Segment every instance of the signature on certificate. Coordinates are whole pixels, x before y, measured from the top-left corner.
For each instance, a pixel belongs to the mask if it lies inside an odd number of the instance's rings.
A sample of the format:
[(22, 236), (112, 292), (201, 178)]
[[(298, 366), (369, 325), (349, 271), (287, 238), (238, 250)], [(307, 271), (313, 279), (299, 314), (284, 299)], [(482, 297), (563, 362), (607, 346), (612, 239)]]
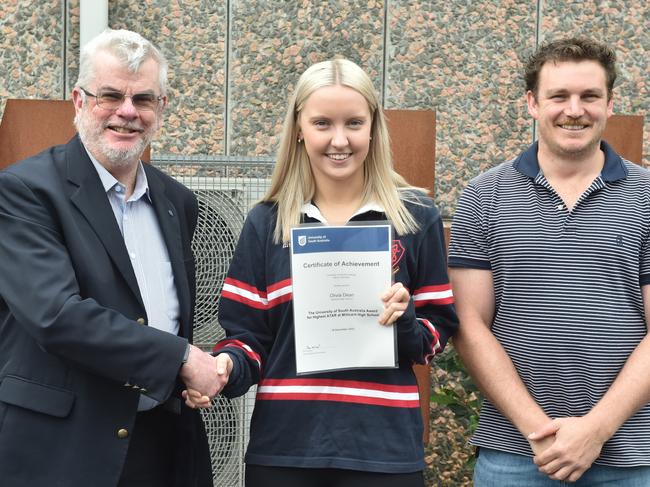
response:
[(325, 353), (321, 344), (320, 343), (316, 344), (305, 345), (302, 351), (304, 355), (308, 355), (319, 354)]

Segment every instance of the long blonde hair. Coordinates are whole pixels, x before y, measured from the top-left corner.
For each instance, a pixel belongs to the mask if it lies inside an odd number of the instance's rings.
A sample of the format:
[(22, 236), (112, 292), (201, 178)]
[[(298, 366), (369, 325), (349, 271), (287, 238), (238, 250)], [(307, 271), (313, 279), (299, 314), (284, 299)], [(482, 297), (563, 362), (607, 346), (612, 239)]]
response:
[(399, 234), (414, 233), (418, 228), (417, 223), (404, 204), (404, 200), (417, 201), (417, 193), (425, 194), (426, 190), (409, 185), (393, 168), (388, 132), (377, 94), (368, 76), (357, 64), (345, 59), (335, 59), (311, 65), (300, 77), (290, 101), (285, 119), (270, 188), (261, 201), (276, 203), (278, 215), (273, 237), (276, 243), (289, 241), (291, 227), (300, 223), (300, 212), (303, 204), (313, 198), (315, 191), (315, 183), (305, 146), (297, 142), (299, 128), (297, 123), (301, 111), (310, 95), (319, 88), (337, 85), (352, 88), (361, 94), (367, 101), (372, 119), (371, 136), (368, 155), (364, 163), (364, 179), (363, 202), (373, 201), (382, 206), (386, 214)]

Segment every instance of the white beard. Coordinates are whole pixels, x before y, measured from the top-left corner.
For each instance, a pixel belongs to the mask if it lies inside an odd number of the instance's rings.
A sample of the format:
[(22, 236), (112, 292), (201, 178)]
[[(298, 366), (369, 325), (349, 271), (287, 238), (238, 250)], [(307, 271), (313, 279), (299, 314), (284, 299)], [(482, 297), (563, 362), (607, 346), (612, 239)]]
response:
[(154, 136), (155, 130), (149, 130), (144, 132), (141, 140), (131, 148), (122, 150), (111, 147), (103, 138), (103, 133), (106, 127), (95, 123), (88, 114), (87, 105), (84, 104), (81, 112), (75, 115), (74, 123), (77, 129), (80, 138), (85, 147), (97, 158), (102, 157), (109, 166), (116, 168), (122, 168), (131, 166), (137, 163), (145, 149), (150, 143)]

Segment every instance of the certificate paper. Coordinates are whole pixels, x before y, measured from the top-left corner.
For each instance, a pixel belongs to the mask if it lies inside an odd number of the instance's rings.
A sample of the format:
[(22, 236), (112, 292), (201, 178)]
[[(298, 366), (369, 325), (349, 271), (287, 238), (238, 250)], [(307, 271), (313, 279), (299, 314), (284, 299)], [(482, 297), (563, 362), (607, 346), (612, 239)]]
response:
[(384, 307), (379, 296), (391, 286), (391, 228), (389, 224), (352, 226), (303, 226), (292, 229), (291, 240), (292, 283), (295, 332), (296, 364), (297, 374), (356, 368), (383, 368), (396, 367), (396, 338), (394, 326), (382, 326), (377, 321)]

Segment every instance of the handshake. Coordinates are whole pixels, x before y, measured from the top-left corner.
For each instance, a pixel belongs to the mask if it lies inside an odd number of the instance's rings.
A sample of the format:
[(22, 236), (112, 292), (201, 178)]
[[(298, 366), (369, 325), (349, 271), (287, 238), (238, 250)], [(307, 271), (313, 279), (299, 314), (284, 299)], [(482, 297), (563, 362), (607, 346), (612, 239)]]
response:
[(211, 400), (227, 385), (233, 366), (232, 358), (224, 352), (215, 357), (193, 345), (190, 345), (190, 352), (186, 363), (181, 367), (179, 375), (187, 389), (182, 392), (182, 396), (187, 406), (193, 409), (211, 407)]

